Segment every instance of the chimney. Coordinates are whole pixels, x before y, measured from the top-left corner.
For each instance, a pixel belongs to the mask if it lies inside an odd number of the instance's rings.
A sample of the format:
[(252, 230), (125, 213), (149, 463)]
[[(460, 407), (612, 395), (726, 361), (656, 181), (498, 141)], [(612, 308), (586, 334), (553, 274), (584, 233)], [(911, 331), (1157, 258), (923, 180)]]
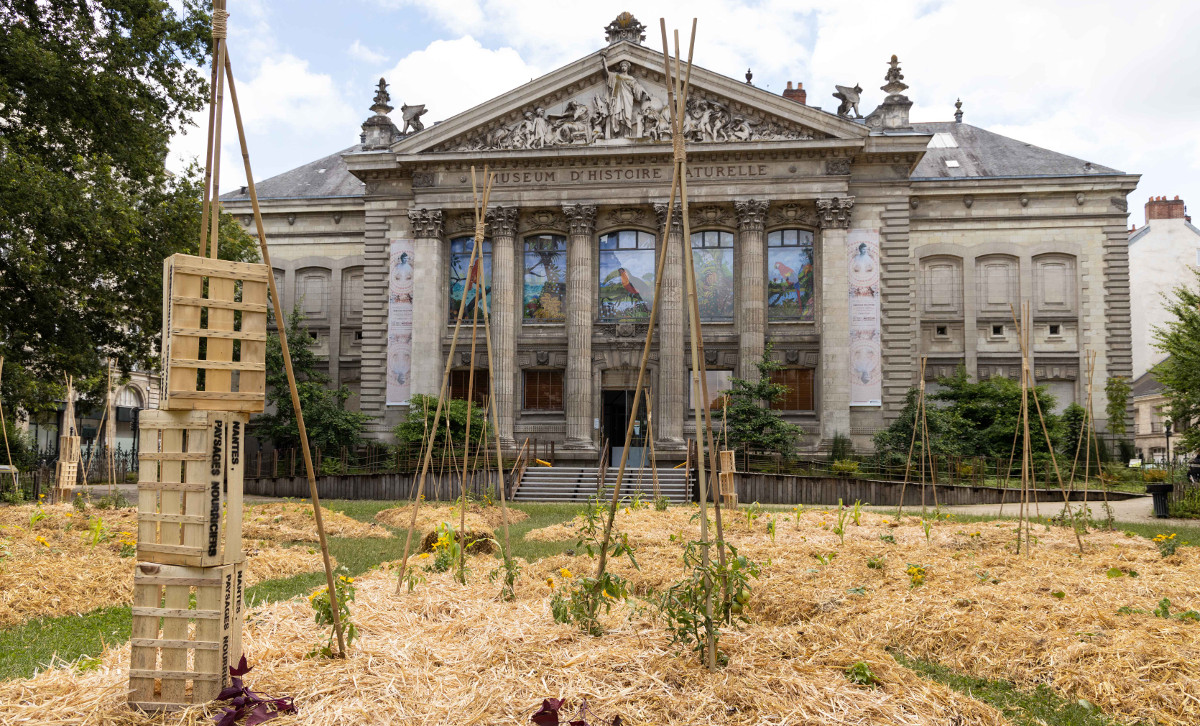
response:
[(1177, 194), (1173, 200), (1168, 200), (1165, 196), (1153, 197), (1145, 204), (1145, 217), (1147, 224), (1153, 220), (1182, 219), (1187, 219), (1186, 210), (1184, 202)]
[(806, 106), (806, 92), (803, 88), (802, 82), (797, 82), (795, 88), (793, 88), (793, 83), (788, 80), (786, 89), (782, 93), (783, 97), (792, 100)]

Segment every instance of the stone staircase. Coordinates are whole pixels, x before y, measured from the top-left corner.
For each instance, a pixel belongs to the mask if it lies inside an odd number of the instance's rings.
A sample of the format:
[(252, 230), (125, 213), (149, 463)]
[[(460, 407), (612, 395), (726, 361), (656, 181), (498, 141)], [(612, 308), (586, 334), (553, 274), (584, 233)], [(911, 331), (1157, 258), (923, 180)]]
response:
[[(557, 466), (551, 467), (531, 466), (526, 469), (513, 497), (514, 501), (539, 501), (582, 502), (596, 495), (599, 472), (598, 467), (577, 467)], [(686, 470), (681, 469), (659, 469), (658, 476), (661, 493), (677, 504), (690, 501), (690, 493)], [(643, 472), (639, 486), (637, 469), (628, 469), (622, 485), (621, 498), (632, 498), (639, 490), (645, 502), (652, 502), (654, 486), (649, 468)], [(605, 496), (609, 498), (616, 479), (616, 468), (609, 468), (605, 476), (607, 486)]]

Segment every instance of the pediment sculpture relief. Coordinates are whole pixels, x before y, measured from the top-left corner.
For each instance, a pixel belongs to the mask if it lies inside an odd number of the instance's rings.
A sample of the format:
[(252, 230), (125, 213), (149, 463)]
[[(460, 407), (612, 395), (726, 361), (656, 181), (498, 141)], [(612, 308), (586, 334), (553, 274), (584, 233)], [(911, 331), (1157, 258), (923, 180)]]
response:
[[(443, 150), (466, 151), (505, 149), (534, 149), (620, 140), (667, 143), (672, 137), (665, 91), (636, 77), (629, 61), (622, 60), (610, 66), (607, 56), (601, 54), (603, 85), (573, 97), (551, 112), (548, 104), (526, 107), (519, 119), (449, 143)], [(689, 97), (682, 131), (689, 141), (698, 143), (770, 140), (807, 140), (824, 136), (812, 130), (788, 126), (764, 116), (735, 109), (732, 103), (713, 97), (704, 97), (697, 93)]]

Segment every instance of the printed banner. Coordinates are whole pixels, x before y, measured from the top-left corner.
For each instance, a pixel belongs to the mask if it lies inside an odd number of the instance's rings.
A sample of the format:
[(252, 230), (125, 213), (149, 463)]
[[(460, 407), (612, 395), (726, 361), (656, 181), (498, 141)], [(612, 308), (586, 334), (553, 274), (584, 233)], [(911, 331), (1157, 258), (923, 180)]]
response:
[(409, 402), (410, 392), (413, 310), (413, 242), (407, 239), (394, 239), (390, 245), (389, 268), (386, 401), (387, 405), (403, 405)]
[(850, 229), (847, 236), (848, 248), (850, 367), (850, 406), (880, 406), (882, 394), (880, 281), (879, 234), (878, 229)]

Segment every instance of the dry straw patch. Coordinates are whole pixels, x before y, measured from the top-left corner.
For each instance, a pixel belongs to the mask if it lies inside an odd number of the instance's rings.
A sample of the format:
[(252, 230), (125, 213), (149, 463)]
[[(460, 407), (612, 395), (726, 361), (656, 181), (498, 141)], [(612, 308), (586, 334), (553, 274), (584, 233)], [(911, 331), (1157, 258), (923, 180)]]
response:
[[(1120, 719), (1175, 724), (1200, 724), (1200, 623), (1143, 614), (1117, 615), (1123, 605), (1152, 612), (1161, 598), (1170, 598), (1173, 612), (1200, 608), (1200, 548), (1189, 547), (1164, 560), (1148, 540), (1107, 531), (1085, 535), (1085, 555), (1080, 558), (1070, 529), (1033, 527), (1037, 540), (1031, 556), (1013, 554), (1014, 522), (934, 523), (928, 543), (919, 519), (864, 513), (858, 527), (847, 519), (844, 545), (839, 544), (835, 511), (805, 511), (797, 524), (794, 512), (765, 513), (748, 525), (744, 514), (725, 517), (727, 539), (755, 561), (772, 561), (755, 587), (748, 609), (755, 621), (810, 630), (817, 626), (836, 631), (844, 641), (877, 648), (894, 648), (980, 676), (1010, 680), (1027, 689), (1043, 682), (1068, 698), (1085, 698)], [(639, 571), (617, 562), (613, 569), (629, 579), (635, 592), (660, 590), (681, 576), (681, 549), (667, 538), (695, 538), (694, 508), (673, 508), (665, 515), (646, 510), (618, 512), (616, 526), (638, 545)], [(528, 538), (567, 539), (580, 521), (529, 532)], [(534, 573), (552, 578), (557, 567), (579, 565), (559, 556), (534, 564)], [(926, 585), (912, 589), (906, 567), (910, 562), (927, 568)], [(767, 521), (776, 519), (775, 542), (767, 535)], [(1139, 574), (1108, 577), (1111, 567)], [(869, 558), (883, 558), (881, 570), (868, 567)], [(881, 535), (895, 537), (896, 545), (880, 540)]]
[[(793, 723), (880, 725), (954, 722), (966, 726), (1002, 726), (1007, 723), (993, 708), (901, 669), (881, 650), (841, 639), (828, 627), (755, 626), (723, 636), (722, 644), (732, 659), (729, 667), (712, 674), (668, 645), (662, 629), (620, 607), (607, 620), (610, 632), (598, 640), (550, 620), (545, 588), (523, 587), (516, 603), (498, 602), (495, 587), (480, 576), (495, 560), (473, 557), (474, 583), (464, 588), (453, 584), (450, 573), (434, 576), (413, 594), (394, 597), (392, 573), (376, 572), (358, 579), (354, 614), (362, 635), (346, 662), (303, 658), (315, 638), (306, 601), (298, 599), (252, 610), (245, 629), (247, 656), (255, 668), (247, 682), (255, 691), (294, 695), (300, 712), (293, 723), (525, 724), (544, 696), (586, 697), (596, 714), (621, 716), (626, 723), (663, 725)], [(100, 670), (80, 674), (68, 668), (49, 671), (28, 680), (0, 683), (0, 723), (30, 716), (67, 724), (100, 722), (117, 726), (166, 722), (129, 711), (123, 701), (128, 656), (126, 647), (106, 652)], [(867, 660), (884, 685), (873, 690), (847, 682), (843, 669), (857, 660)], [(217, 710), (210, 705), (172, 716), (170, 723), (199, 724)]]
[[(243, 535), (246, 540), (257, 539), (281, 542), (298, 541), (315, 543), (318, 539), (312, 505), (305, 500), (294, 502), (282, 502), (250, 505), (245, 508), (243, 522)], [(387, 538), (393, 536), (389, 530), (374, 524), (362, 522), (344, 514), (321, 507), (327, 536), (346, 538)]]
[[(423, 536), (435, 530), (438, 524), (449, 521), (457, 531), (460, 521), (460, 507), (450, 504), (432, 504), (424, 503), (418, 508), (417, 533)], [(502, 526), (503, 522), (501, 509), (497, 506), (482, 506), (477, 503), (472, 503), (467, 507), (466, 520), (467, 530), (491, 532)], [(375, 521), (386, 526), (408, 529), (412, 514), (411, 504), (399, 507), (386, 509), (376, 513)], [(527, 519), (529, 515), (522, 510), (507, 508), (510, 525)]]
[[(86, 513), (76, 513), (68, 504), (41, 507), (46, 517), (30, 527), (30, 516), (37, 506), (0, 507), (0, 554), (9, 553), (0, 560), (0, 628), (11, 627), (36, 617), (70, 615), (131, 602), (135, 557), (120, 557), (122, 541), (132, 543), (136, 538), (136, 513), (132, 510), (90, 510)], [(323, 569), (320, 553), (302, 547), (284, 548), (273, 542), (246, 542), (248, 584)], [(92, 546), (88, 522), (98, 516), (108, 532), (108, 538)]]

